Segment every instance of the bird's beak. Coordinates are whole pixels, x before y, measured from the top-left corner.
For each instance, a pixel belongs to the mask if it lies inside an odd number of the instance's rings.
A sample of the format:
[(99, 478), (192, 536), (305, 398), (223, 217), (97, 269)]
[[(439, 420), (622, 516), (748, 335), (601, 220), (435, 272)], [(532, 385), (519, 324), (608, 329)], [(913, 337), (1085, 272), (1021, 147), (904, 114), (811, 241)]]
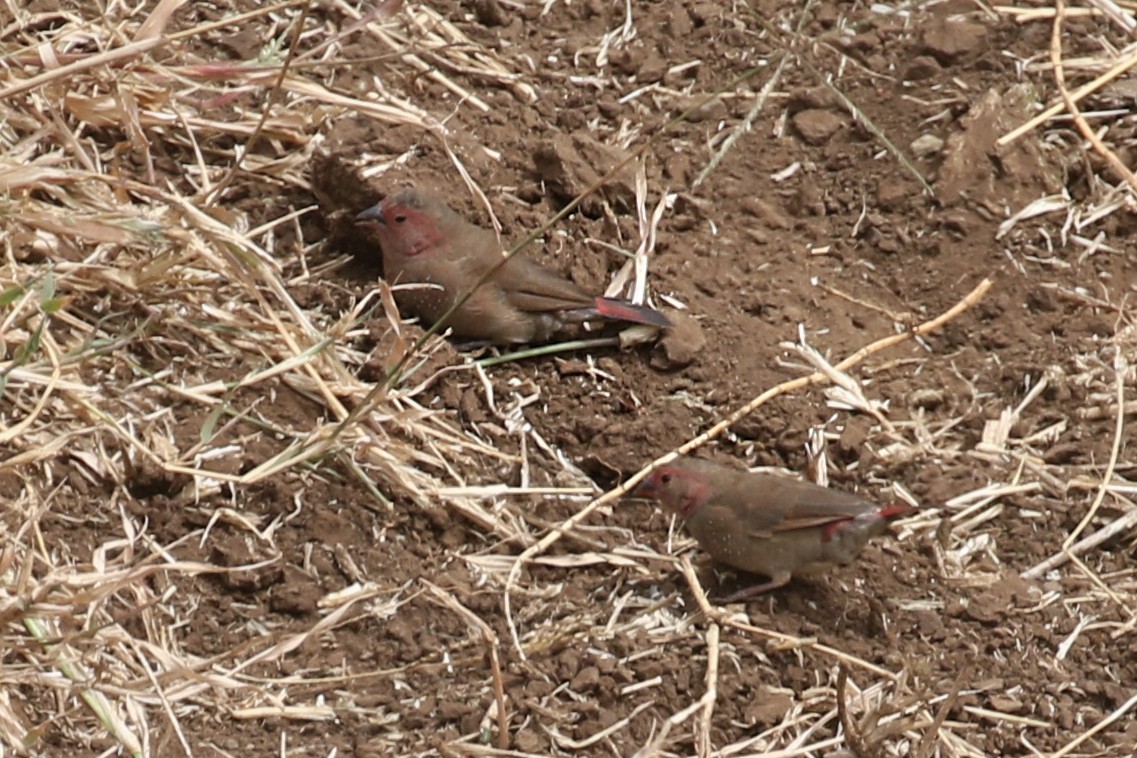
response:
[(363, 225), (370, 223), (377, 223), (381, 225), (386, 224), (383, 214), (382, 204), (380, 203), (366, 209), (355, 216), (356, 223)]
[(650, 499), (654, 497), (656, 488), (652, 478), (650, 477), (638, 483), (631, 491), (627, 493), (626, 497), (641, 499)]

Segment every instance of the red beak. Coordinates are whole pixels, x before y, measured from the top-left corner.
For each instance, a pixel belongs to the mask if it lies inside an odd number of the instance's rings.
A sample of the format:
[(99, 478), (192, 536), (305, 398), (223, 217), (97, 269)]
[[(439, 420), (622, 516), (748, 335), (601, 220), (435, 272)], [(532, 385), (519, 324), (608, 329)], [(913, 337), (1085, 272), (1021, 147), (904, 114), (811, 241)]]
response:
[(627, 496), (631, 497), (649, 499), (655, 496), (656, 492), (656, 486), (653, 476), (649, 476), (637, 484)]

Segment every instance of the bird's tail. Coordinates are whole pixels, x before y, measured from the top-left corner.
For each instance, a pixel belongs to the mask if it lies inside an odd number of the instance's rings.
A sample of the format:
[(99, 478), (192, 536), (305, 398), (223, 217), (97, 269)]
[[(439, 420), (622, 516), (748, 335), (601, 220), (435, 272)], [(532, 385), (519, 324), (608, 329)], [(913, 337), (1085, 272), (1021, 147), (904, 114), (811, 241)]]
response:
[(889, 520), (914, 513), (920, 509), (911, 505), (900, 502), (896, 502), (884, 507), (877, 511), (876, 515)]
[(595, 300), (595, 310), (601, 316), (608, 319), (643, 324), (665, 328), (672, 326), (671, 322), (664, 314), (650, 307), (634, 304), (627, 301), (612, 298), (600, 297)]
[(855, 533), (863, 532), (869, 536), (877, 536), (884, 534), (892, 520), (918, 511), (918, 508), (902, 502), (895, 502), (875, 510), (869, 510), (862, 513), (853, 518), (837, 519), (822, 527), (822, 542), (829, 542), (835, 534), (848, 531)]

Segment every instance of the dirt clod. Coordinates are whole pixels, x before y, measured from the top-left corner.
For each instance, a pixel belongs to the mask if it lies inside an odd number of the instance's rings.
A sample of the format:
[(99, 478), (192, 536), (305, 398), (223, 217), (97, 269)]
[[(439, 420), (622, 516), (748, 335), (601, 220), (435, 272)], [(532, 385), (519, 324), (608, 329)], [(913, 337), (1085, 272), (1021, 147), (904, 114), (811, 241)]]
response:
[(669, 311), (668, 316), (673, 326), (664, 331), (652, 354), (651, 365), (659, 370), (670, 370), (687, 366), (694, 362), (705, 348), (707, 340), (697, 320), (684, 312)]

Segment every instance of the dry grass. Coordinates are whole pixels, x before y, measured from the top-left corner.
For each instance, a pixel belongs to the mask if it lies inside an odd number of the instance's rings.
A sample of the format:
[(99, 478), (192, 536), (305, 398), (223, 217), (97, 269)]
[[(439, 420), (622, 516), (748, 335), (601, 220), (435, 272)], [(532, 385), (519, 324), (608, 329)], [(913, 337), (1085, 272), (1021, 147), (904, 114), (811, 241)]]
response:
[[(1018, 722), (1025, 743), (1052, 723), (968, 706), (966, 720), (945, 719), (961, 691), (914, 692), (909, 671), (884, 668), (813, 640), (786, 635), (709, 604), (689, 563), (636, 545), (614, 549), (579, 524), (625, 490), (604, 493), (561, 524), (535, 524), (510, 502), (534, 494), (590, 499), (595, 489), (522, 415), (537, 395), (496, 398), (483, 366), (460, 367), (481, 379), (500, 434), (523, 442), (520, 459), (494, 445), (494, 432), (476, 440), (419, 401), (432, 379), (419, 359), (444, 349), (438, 337), (421, 344), (394, 387), (357, 379), (363, 357), (342, 345), (369, 318), (387, 319), (398, 333), (389, 291), (382, 285), (341, 319), (301, 308), (272, 250), (283, 226), (299, 238), (298, 259), (320, 240), (304, 240), (298, 220), (314, 208), (302, 207), (258, 228), (224, 203), (225, 190), (247, 173), (279, 191), (307, 190), (306, 168), (328, 122), (349, 113), (418, 128), (444, 145), (447, 127), (406, 94), (376, 86), (376, 99), (349, 98), (329, 83), (341, 42), (351, 34), (369, 35), (401, 62), (438, 82), (472, 109), (489, 109), (484, 94), (461, 87), (448, 71), (527, 101), (537, 97), (523, 70), (472, 42), (429, 7), (385, 4), (363, 17), (344, 2), (327, 4), (342, 20), (341, 30), (302, 25), (310, 4), (291, 0), (210, 25), (172, 31), (173, 2), (133, 16), (117, 3), (106, 13), (33, 14), (8, 4), (18, 21), (0, 39), (4, 117), (0, 130), (2, 364), (4, 539), (0, 552), (0, 616), (6, 634), (0, 680), (0, 743), (15, 754), (44, 754), (41, 740), (135, 755), (158, 755), (158, 725), (193, 753), (182, 721), (204, 709), (233, 719), (332, 720), (332, 705), (287, 695), (304, 677), (267, 679), (260, 668), (364, 615), (390, 616), (420, 595), (471, 626), (470, 651), (486, 650), (494, 670), (495, 710), (485, 720), (497, 749), (466, 738), (451, 747), (458, 754), (507, 755), (509, 704), (501, 685), (500, 656), (524, 657), (551, 644), (534, 599), (556, 597), (523, 569), (604, 564), (625, 569), (672, 561), (687, 579), (699, 610), (683, 617), (645, 603), (630, 621), (620, 618), (624, 606), (581, 614), (580, 637), (603, 636), (624, 623), (651, 626), (656, 633), (699, 638), (708, 659), (700, 695), (661, 723), (639, 754), (664, 754), (691, 733), (699, 755), (809, 755), (844, 747), (860, 753), (974, 756), (966, 733), (998, 720)], [(505, 641), (454, 596), (430, 583), (390, 591), (365, 581), (322, 600), (320, 620), (301, 633), (277, 636), (255, 634), (225, 655), (204, 660), (183, 650), (180, 633), (194, 607), (192, 578), (205, 574), (248, 574), (276, 561), (275, 523), (235, 508), (218, 510), (208, 525), (162, 545), (129, 504), (140, 479), (187, 477), (194, 498), (230, 493), (279, 477), (318, 489), (327, 458), (354, 472), (381, 511), (394, 493), (427, 510), (442, 502), (516, 553), (465, 556), (502, 596), (508, 614), (519, 591), (529, 603), (524, 618), (511, 617)], [(877, 398), (850, 371), (876, 344), (833, 366), (804, 343), (793, 347), (809, 376), (769, 390), (681, 449), (702, 445), (778, 394), (827, 383), (835, 410), (874, 415), (893, 443), (878, 453), (885, 459), (969, 458), (976, 464), (1016, 461), (1013, 478), (961, 496), (904, 522), (900, 536), (933, 544), (943, 576), (961, 583), (991, 583), (989, 526), (1006, 494), (1093, 489), (1093, 503), (1058, 555), (1023, 572), (1038, 577), (1069, 563), (1091, 580), (1095, 602), (1116, 604), (1136, 620), (1134, 592), (1098, 573), (1091, 554), (1100, 541), (1135, 527), (1132, 489), (1112, 476), (1128, 415), (1137, 337), (1124, 304), (1110, 302), (1120, 321), (1106, 361), (1088, 355), (1080, 382), (1092, 389), (1098, 405), (1077, 411), (1114, 419), (1114, 457), (1100, 474), (1044, 463), (1036, 449), (1054, 430), (1021, 439), (1012, 430), (1049, 379), (1036, 377), (1032, 393), (991, 425), (976, 450), (959, 450), (949, 424), (931, 430), (919, 416), (884, 418)], [(822, 656), (818, 688), (796, 695), (783, 724), (730, 745), (714, 745), (710, 734), (727, 632)], [(281, 45), (250, 65), (199, 60), (192, 42), (224, 24), (273, 24)], [(1007, 235), (1040, 214), (1066, 211), (1073, 241), (1092, 253), (1107, 244), (1079, 233), (1133, 202), (1128, 187), (1106, 187), (1092, 208), (1053, 198), (1008, 220)], [(643, 297), (656, 228), (671, 198), (652, 194), (641, 171), (636, 182), (641, 243), (612, 287)], [(181, 546), (204, 542), (220, 520), (245, 532), (265, 557), (254, 566), (180, 560)], [(1065, 113), (1131, 187), (1137, 184), (1076, 109), (1092, 86), (1066, 91), (1058, 45), (1049, 59), (1062, 99), (1027, 130)], [(279, 382), (324, 408), (326, 424), (295, 427), (265, 406)], [(115, 538), (99, 545), (57, 544), (45, 537), (44, 524), (90, 519), (114, 525)], [(250, 471), (226, 465), (241, 443), (229, 433), (238, 422), (257, 424), (276, 443)], [(521, 463), (526, 487), (466, 486), (464, 474), (500, 458)], [(543, 725), (562, 752), (587, 751), (621, 730), (653, 701), (648, 697), (627, 717), (582, 741)], [(561, 461), (563, 488), (529, 488), (530, 452), (543, 463)], [(1137, 63), (1131, 51), (1078, 64), (1102, 72), (1099, 87)], [(195, 158), (178, 169), (196, 191), (177, 191), (163, 178), (163, 155), (185, 151)], [(917, 339), (982, 298), (984, 288), (940, 318), (882, 341)], [(1133, 698), (1107, 718), (1072, 735), (1065, 755), (1133, 707)], [(1025, 23), (1064, 23), (1061, 8), (1006, 11)], [(567, 556), (545, 555), (566, 534), (582, 549)], [(89, 508), (81, 513), (56, 510), (63, 491)], [(623, 43), (627, 28), (596, 43), (599, 56)], [(388, 366), (408, 357), (408, 343), (399, 340)], [(658, 686), (650, 680), (628, 685), (629, 696)], [(1092, 523), (1108, 505), (1115, 515), (1105, 527)], [(817, 732), (840, 723), (844, 736), (823, 738)], [(1092, 3), (1101, 12), (1129, 13), (1108, 3)], [(1133, 634), (1134, 620), (1114, 633)]]
[[(279, 228), (314, 210), (306, 206), (257, 229), (222, 203), (222, 191), (241, 167), (282, 190), (307, 187), (306, 168), (326, 120), (350, 110), (382, 122), (443, 129), (410, 104), (391, 96), (363, 102), (339, 94), (310, 72), (338, 38), (318, 29), (284, 75), (280, 57), (249, 65), (198, 61), (189, 46), (197, 36), (221, 27), (217, 23), (165, 35), (171, 3), (163, 3), (149, 15), (91, 17), (66, 13), (50, 33), (32, 32), (45, 18), (21, 11), (20, 25), (2, 41), (7, 73), (0, 173), (5, 261), (0, 274), (3, 304), (4, 475), (13, 498), (6, 507), (2, 605), (7, 649), (22, 654), (4, 661), (3, 683), (22, 692), (23, 708), (6, 695), (0, 701), (0, 740), (16, 752), (35, 752), (41, 724), (50, 724), (64, 744), (91, 744), (104, 731), (128, 754), (154, 755), (154, 719), (168, 721), (183, 742), (180, 716), (204, 704), (246, 718), (327, 719), (331, 709), (271, 703), (269, 690), (240, 676), (243, 669), (280, 656), (377, 600), (375, 589), (327, 600), (328, 614), (305, 635), (269, 644), (256, 638), (223, 658), (201, 660), (181, 650), (177, 631), (193, 604), (184, 582), (201, 573), (254, 571), (258, 566), (222, 567), (176, 559), (178, 544), (159, 544), (124, 506), (141, 472), (191, 479), (195, 499), (277, 477), (318, 480), (310, 464), (324, 456), (338, 457), (385, 506), (381, 493), (400, 493), (427, 507), (439, 496), (488, 529), (514, 533), (475, 498), (438, 492), (442, 483), (427, 473), (500, 453), (469, 438), (415, 401), (426, 379), (412, 369), (345, 428), (340, 423), (374, 388), (354, 377), (363, 357), (337, 346), (373, 306), (366, 300), (340, 320), (303, 310), (293, 300), (272, 250)], [(90, 490), (91, 518), (121, 520), (121, 537), (89, 549), (46, 542), (40, 528), (45, 519), (84, 517), (52, 513), (61, 488)], [(257, 394), (270, 397), (280, 381), (327, 409), (327, 425), (295, 429), (266, 414)], [(241, 451), (228, 432), (238, 420), (258, 425), (282, 443), (255, 468), (238, 474), (224, 461)], [(224, 508), (206, 529), (186, 534), (179, 544), (205, 540), (216, 519), (244, 528), (274, 561), (273, 527), (257, 517)], [(172, 190), (156, 167), (163, 143), (191, 150), (196, 162), (178, 168), (198, 186), (193, 196)], [(230, 19), (227, 25), (277, 23), (282, 43), (291, 38), (303, 2), (289, 2)], [(375, 22), (365, 30), (400, 52), (409, 44), (395, 29)], [(455, 30), (425, 8), (415, 20), (434, 29), (416, 43), (431, 48), (432, 35)], [(276, 108), (245, 110), (240, 92), (275, 93)], [(255, 134), (274, 147), (272, 158), (247, 149)], [(461, 64), (508, 75), (493, 59)], [(243, 149), (217, 150), (218, 138), (227, 134)], [(107, 144), (110, 127), (122, 128), (126, 143)], [(234, 116), (216, 120), (211, 111), (231, 105)], [(439, 38), (433, 56), (450, 53), (450, 43)], [(443, 344), (436, 338), (421, 349), (427, 355)]]

